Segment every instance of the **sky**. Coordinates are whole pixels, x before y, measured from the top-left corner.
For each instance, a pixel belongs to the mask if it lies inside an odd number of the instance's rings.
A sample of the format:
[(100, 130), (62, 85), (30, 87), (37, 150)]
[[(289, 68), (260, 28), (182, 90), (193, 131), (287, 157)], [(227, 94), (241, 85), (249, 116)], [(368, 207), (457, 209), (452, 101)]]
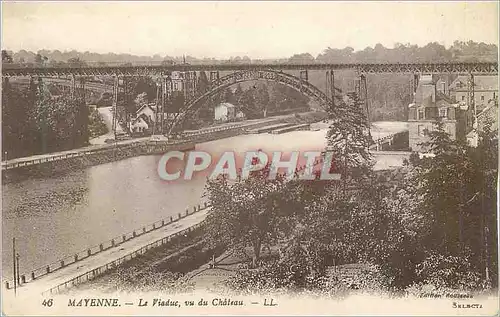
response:
[(22, 49), (34, 51), (49, 49), (87, 51), (101, 53), (128, 53), (138, 55), (180, 56), (185, 54), (197, 57), (229, 58), (233, 56), (248, 56), (252, 58), (279, 58), (307, 52), (316, 56), (328, 47), (339, 48), (350, 46), (357, 50), (380, 43), (386, 47), (393, 47), (395, 43), (409, 43), (421, 46), (434, 41), (449, 46), (456, 40), (484, 42), (498, 44), (498, 2), (355, 2), (259, 2), (255, 1), (191, 2), (10, 2), (2, 1), (2, 48), (15, 51)]

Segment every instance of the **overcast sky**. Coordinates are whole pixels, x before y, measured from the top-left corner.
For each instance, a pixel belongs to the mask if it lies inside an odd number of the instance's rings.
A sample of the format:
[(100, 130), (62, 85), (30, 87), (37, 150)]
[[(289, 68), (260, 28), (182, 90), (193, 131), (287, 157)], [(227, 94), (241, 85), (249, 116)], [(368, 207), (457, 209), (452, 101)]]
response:
[(392, 48), (396, 42), (423, 45), (434, 40), (449, 47), (455, 40), (470, 40), (498, 44), (498, 2), (406, 2), (400, 3), (376, 2), (225, 2), (80, 2), (64, 3), (52, 2), (18, 3), (2, 2), (2, 48), (16, 51), (22, 49), (35, 51), (42, 49), (76, 50), (103, 53), (111, 52), (144, 55), (158, 54), (179, 56), (184, 54), (199, 57), (225, 58), (247, 55), (253, 58), (269, 58), (288, 57), (296, 53), (308, 52), (315, 56), (328, 47), (339, 48), (350, 46), (357, 50), (380, 43)]

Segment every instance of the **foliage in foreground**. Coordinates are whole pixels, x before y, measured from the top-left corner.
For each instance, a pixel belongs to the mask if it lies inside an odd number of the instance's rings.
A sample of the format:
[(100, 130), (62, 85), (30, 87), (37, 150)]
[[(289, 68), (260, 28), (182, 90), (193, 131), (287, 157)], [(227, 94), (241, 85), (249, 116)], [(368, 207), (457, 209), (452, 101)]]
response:
[[(495, 135), (487, 126), (481, 134), (478, 147), (473, 148), (461, 141), (451, 140), (438, 122), (436, 131), (431, 133), (429, 144), (435, 154), (434, 158), (419, 159), (413, 155), (410, 164), (398, 171), (400, 178), (380, 177), (370, 169), (369, 155), (363, 152), (364, 137), (357, 125), (362, 126), (362, 112), (352, 112), (345, 131), (336, 126), (331, 127), (327, 141), (340, 156), (349, 151), (348, 156), (336, 166), (345, 176), (342, 181), (268, 181), (263, 172), (233, 185), (223, 180), (213, 181), (207, 189), (214, 209), (209, 219), (210, 226), (209, 237), (214, 244), (220, 243), (231, 249), (243, 252), (248, 245), (253, 245), (253, 264), (244, 268), (227, 284), (237, 290), (266, 290), (323, 291), (325, 285), (332, 289), (340, 289), (342, 283), (331, 278), (327, 268), (352, 263), (367, 263), (375, 266), (379, 272), (379, 284), (364, 287), (389, 290), (395, 292), (419, 289), (424, 284), (439, 289), (478, 290), (496, 286), (497, 273), (496, 206), (498, 147)], [(259, 259), (260, 250), (265, 244), (276, 250), (271, 258)]]

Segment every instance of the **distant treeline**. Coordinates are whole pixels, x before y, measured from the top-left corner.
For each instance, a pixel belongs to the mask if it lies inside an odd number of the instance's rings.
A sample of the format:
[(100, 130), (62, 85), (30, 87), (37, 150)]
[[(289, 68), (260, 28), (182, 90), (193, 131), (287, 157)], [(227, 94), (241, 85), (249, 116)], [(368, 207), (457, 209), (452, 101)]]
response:
[[(409, 44), (397, 44), (392, 48), (387, 48), (380, 44), (357, 51), (350, 47), (341, 49), (327, 48), (322, 53), (315, 57), (308, 53), (295, 54), (289, 58), (281, 59), (255, 60), (247, 56), (238, 56), (225, 60), (219, 60), (212, 58), (198, 58), (190, 56), (177, 57), (156, 55), (150, 56), (142, 56), (110, 53), (104, 54), (74, 51), (40, 50), (36, 52), (22, 50), (17, 52), (2, 50), (2, 63), (19, 63), (36, 66), (84, 66), (88, 64), (104, 66), (104, 65), (141, 64), (153, 63), (158, 64), (187, 63), (192, 64), (257, 63), (282, 63), (286, 62), (307, 63), (370, 63), (395, 62), (399, 63), (422, 62), (453, 62), (478, 61), (489, 62), (498, 60), (498, 50), (497, 45), (484, 43), (455, 41), (451, 47), (447, 48), (439, 43), (433, 42), (421, 47)], [(377, 74), (367, 76), (368, 93), (370, 110), (370, 120), (407, 120), (406, 108), (408, 104), (412, 102), (411, 76), (406, 74)], [(340, 71), (336, 74), (335, 85), (345, 92), (353, 90), (356, 74), (351, 71)], [(320, 89), (326, 90), (325, 73), (317, 71), (309, 73), (309, 81)], [(136, 98), (137, 93), (147, 92), (149, 102), (155, 97), (155, 86), (150, 84), (148, 89), (140, 89), (131, 98)], [(182, 104), (184, 100), (179, 100), (178, 104)], [(127, 102), (134, 108), (133, 102)], [(180, 106), (172, 106), (174, 110)], [(131, 109), (130, 114), (136, 109)]]
[(465, 42), (455, 41), (452, 46), (448, 48), (436, 42), (432, 42), (424, 46), (397, 43), (393, 48), (387, 48), (380, 44), (357, 51), (350, 47), (338, 49), (328, 47), (322, 53), (315, 57), (309, 53), (297, 53), (289, 58), (275, 59), (257, 59), (246, 56), (236, 56), (229, 59), (201, 58), (190, 56), (162, 56), (158, 54), (151, 56), (141, 56), (129, 54), (79, 52), (75, 50), (62, 52), (58, 50), (40, 50), (36, 52), (21, 50), (17, 52), (2, 50), (2, 62), (19, 63), (32, 63), (36, 65), (47, 65), (65, 63), (94, 63), (99, 64), (156, 63), (166, 62), (195, 64), (212, 63), (246, 63), (251, 62), (255, 63), (284, 62), (317, 62), (340, 63), (373, 62), (434, 62), (457, 61), (498, 61), (498, 47), (494, 44), (479, 43), (472, 41)]

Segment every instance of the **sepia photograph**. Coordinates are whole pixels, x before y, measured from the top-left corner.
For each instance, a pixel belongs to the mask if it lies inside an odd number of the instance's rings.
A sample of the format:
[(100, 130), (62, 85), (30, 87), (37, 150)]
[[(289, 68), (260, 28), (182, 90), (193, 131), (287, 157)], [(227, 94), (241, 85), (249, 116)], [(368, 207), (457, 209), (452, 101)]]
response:
[(285, 316), (493, 316), (499, 314), (498, 217), (498, 109), (499, 3), (495, 1), (6, 1), (1, 1), (1, 216), (1, 307), (4, 316)]

